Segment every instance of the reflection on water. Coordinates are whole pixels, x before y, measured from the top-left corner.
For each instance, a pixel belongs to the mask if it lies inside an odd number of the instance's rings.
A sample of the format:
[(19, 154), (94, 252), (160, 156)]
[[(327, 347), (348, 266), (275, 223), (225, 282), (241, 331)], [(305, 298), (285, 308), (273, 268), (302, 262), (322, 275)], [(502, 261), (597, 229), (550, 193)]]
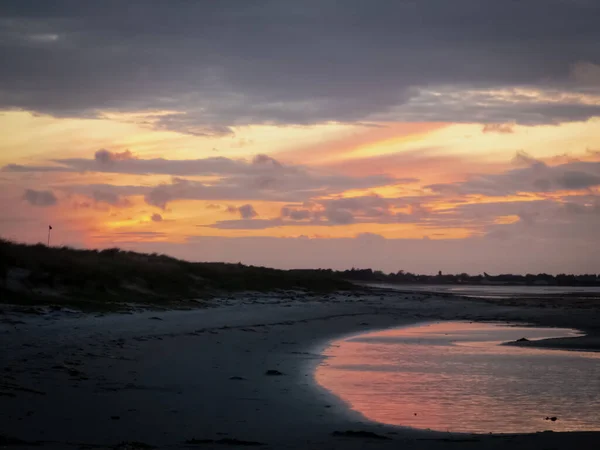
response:
[[(383, 423), (444, 431), (484, 433), (508, 433), (541, 431), (600, 430), (600, 354), (591, 352), (575, 352), (502, 346), (498, 343), (525, 337), (531, 339), (577, 335), (573, 330), (514, 327), (505, 325), (455, 322), (447, 322), (369, 333), (335, 342), (325, 353), (329, 358), (316, 371), (317, 382), (337, 395), (369, 419)], [(557, 417), (557, 421), (545, 420), (546, 417)]]

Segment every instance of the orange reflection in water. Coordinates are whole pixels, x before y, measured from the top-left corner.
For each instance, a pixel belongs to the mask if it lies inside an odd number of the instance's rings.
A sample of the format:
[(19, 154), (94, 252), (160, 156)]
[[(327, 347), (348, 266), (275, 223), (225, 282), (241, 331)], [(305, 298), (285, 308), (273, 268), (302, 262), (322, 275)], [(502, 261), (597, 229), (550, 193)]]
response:
[[(508, 433), (541, 431), (600, 430), (600, 354), (591, 352), (574, 352), (502, 346), (498, 343), (525, 337), (532, 339), (577, 335), (573, 330), (517, 327), (504, 325), (458, 322), (446, 322), (365, 334), (335, 342), (325, 353), (329, 358), (316, 372), (317, 382), (337, 395), (370, 420), (384, 423), (445, 431), (484, 433)], [(555, 422), (544, 419), (554, 416), (559, 417)]]

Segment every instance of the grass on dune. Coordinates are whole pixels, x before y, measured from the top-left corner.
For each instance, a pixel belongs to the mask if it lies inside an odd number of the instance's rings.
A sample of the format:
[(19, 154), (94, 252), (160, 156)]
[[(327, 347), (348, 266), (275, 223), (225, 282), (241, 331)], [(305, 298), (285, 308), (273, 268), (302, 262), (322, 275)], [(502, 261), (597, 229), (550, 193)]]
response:
[(146, 254), (121, 250), (117, 248), (102, 250), (82, 250), (65, 247), (48, 247), (42, 244), (28, 245), (0, 239), (0, 302), (7, 303), (16, 302), (41, 303), (130, 302), (138, 302), (160, 304), (186, 301), (220, 293), (252, 290), (263, 291), (278, 289), (300, 289), (323, 292), (337, 290), (352, 289), (354, 285), (325, 273), (298, 271), (287, 271), (239, 264), (190, 262), (159, 254)]

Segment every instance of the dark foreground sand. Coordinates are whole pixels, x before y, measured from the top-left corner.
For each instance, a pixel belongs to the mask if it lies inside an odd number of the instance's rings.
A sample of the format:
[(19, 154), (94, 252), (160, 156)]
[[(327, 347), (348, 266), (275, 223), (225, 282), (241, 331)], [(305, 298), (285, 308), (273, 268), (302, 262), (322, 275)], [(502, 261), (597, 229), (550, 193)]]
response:
[[(315, 297), (294, 293), (271, 295), (249, 293), (234, 299), (213, 301), (210, 308), (190, 311), (148, 312), (102, 316), (57, 312), (39, 315), (16, 313), (5, 308), (0, 317), (0, 448), (86, 449), (185, 448), (240, 448), (255, 444), (257, 448), (274, 449), (300, 448), (313, 449), (422, 449), (600, 449), (600, 433), (544, 433), (500, 436), (436, 433), (371, 423), (313, 382), (314, 369), (323, 359), (319, 354), (329, 341), (351, 333), (430, 320), (490, 320), (527, 322), (540, 325), (580, 328), (591, 334), (570, 348), (597, 349), (600, 318), (597, 307), (528, 307), (425, 295), (374, 291), (372, 295), (356, 297), (345, 294)], [(356, 435), (343, 435), (348, 430), (363, 432)], [(269, 370), (280, 371), (282, 375), (266, 375)]]

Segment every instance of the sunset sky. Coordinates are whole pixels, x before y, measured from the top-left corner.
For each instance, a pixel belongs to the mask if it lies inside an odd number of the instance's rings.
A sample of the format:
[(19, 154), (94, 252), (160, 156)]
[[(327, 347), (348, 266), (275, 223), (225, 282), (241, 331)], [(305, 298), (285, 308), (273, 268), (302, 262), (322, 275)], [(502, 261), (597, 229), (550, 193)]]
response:
[(531, 0), (515, 1), (449, 0), (397, 1), (328, 0), (116, 1), (23, 0), (0, 3), (0, 237), (26, 242), (46, 242), (48, 225), (53, 225), (52, 244), (88, 248), (118, 247), (169, 254), (192, 260), (230, 261), (284, 268), (315, 267), (370, 267), (387, 271), (498, 273), (503, 272), (600, 273), (600, 2), (593, 0)]

